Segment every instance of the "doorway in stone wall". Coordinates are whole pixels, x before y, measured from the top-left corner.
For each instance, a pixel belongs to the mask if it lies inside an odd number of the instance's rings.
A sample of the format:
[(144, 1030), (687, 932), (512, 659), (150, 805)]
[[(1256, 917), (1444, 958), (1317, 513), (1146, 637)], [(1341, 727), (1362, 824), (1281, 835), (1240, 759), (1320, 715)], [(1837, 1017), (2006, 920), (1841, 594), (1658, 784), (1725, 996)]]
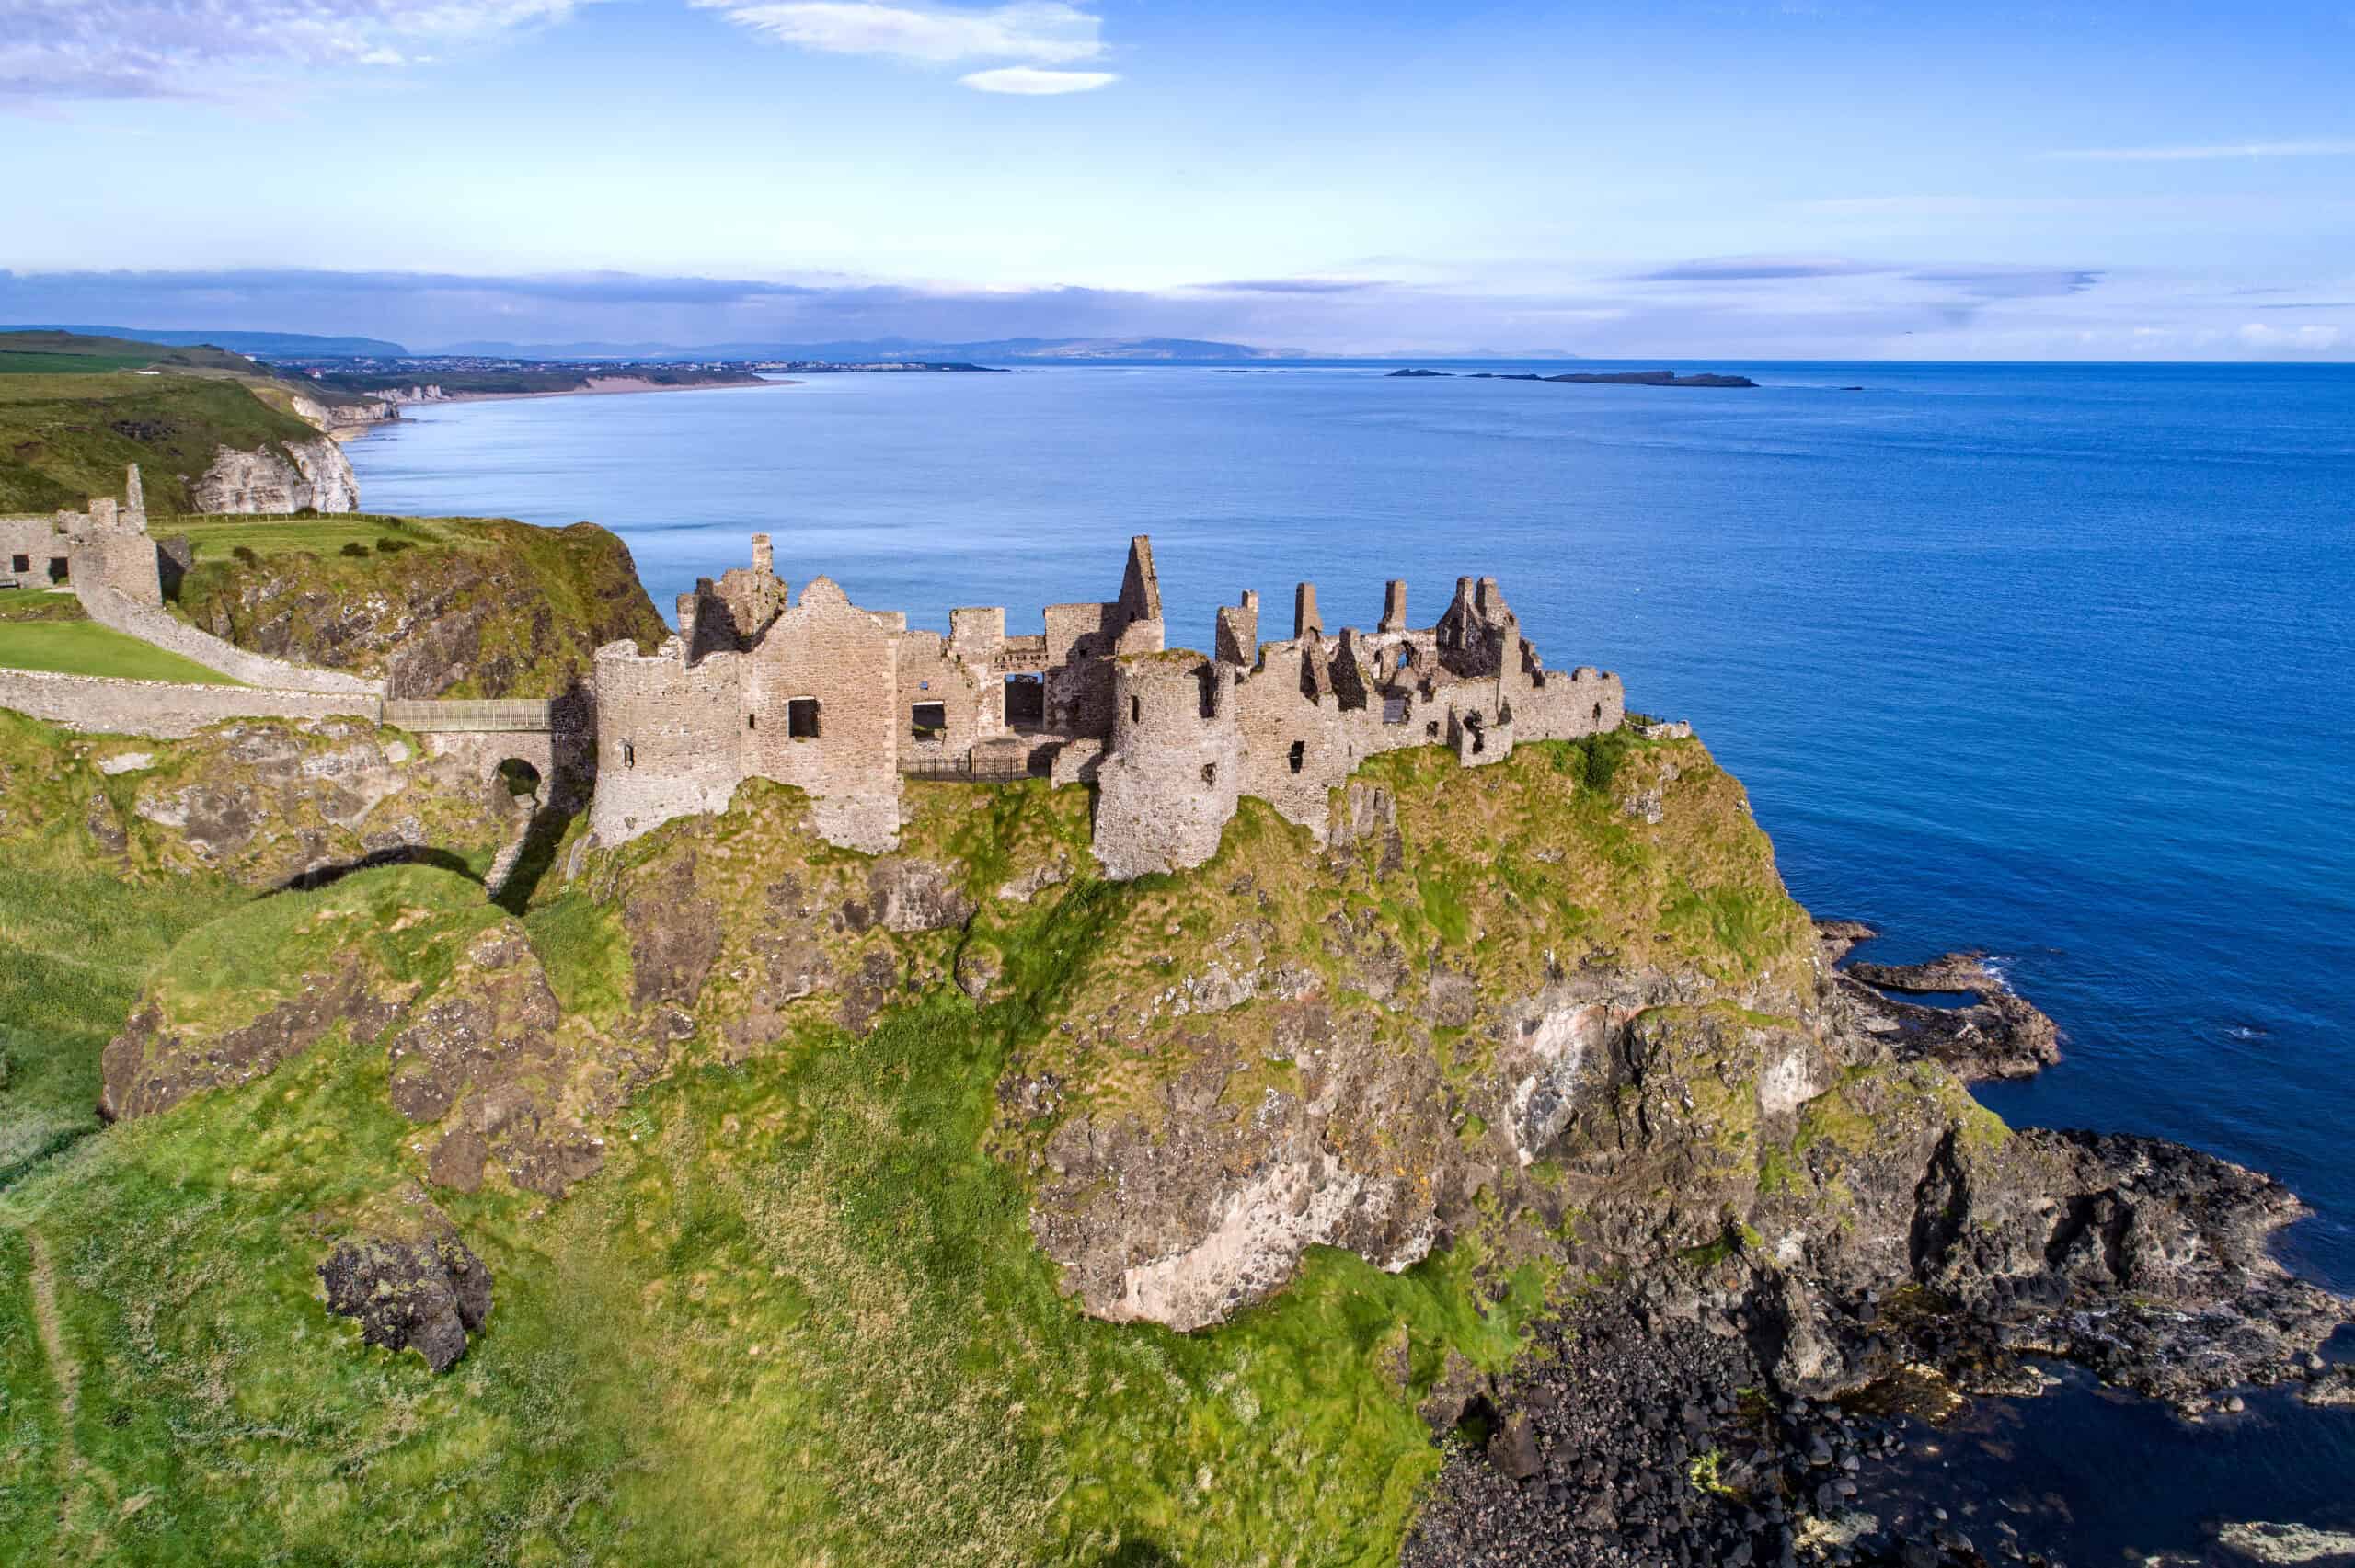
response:
[(1038, 675), (1007, 675), (1005, 683), (1005, 722), (1010, 727), (1043, 726), (1045, 715), (1043, 681)]

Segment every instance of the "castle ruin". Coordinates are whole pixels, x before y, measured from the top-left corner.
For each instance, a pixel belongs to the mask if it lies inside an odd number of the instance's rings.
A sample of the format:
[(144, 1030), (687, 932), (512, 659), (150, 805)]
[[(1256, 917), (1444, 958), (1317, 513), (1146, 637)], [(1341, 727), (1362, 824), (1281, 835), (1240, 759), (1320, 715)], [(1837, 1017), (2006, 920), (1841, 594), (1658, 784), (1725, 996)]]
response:
[(1621, 681), (1594, 668), (1546, 670), (1492, 578), (1460, 578), (1448, 608), (1427, 628), (1407, 625), (1407, 584), (1391, 581), (1376, 629), (1326, 632), (1313, 584), (1298, 585), (1290, 637), (1262, 642), (1256, 592), (1217, 611), (1210, 656), (1168, 647), (1149, 539), (1132, 539), (1119, 596), (1108, 601), (1046, 606), (1041, 634), (1008, 635), (1003, 608), (954, 609), (948, 635), (908, 629), (903, 614), (859, 609), (830, 578), (815, 578), (795, 597), (775, 573), (769, 538), (754, 535), (752, 562), (679, 597), (677, 634), (649, 657), (626, 641), (601, 647), (595, 660), (598, 766), (592, 823), (599, 842), (622, 842), (677, 816), (722, 810), (745, 777), (769, 778), (807, 791), (819, 831), (833, 843), (875, 853), (897, 846), (903, 777), (1021, 778), (1097, 784), (1094, 850), (1106, 874), (1120, 879), (1207, 862), (1245, 795), (1326, 840), (1330, 795), (1367, 756), (1411, 746), (1444, 745), (1469, 767), (1504, 760), (1518, 740), (1570, 739), (1618, 727), (1625, 712)]

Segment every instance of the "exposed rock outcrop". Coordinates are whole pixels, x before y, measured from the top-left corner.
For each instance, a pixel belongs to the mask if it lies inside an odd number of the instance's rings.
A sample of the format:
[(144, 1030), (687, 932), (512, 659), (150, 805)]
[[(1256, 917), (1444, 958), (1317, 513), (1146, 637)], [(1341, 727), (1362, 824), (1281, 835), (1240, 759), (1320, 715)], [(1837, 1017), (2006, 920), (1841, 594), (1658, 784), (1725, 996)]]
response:
[(209, 468), (189, 486), (191, 505), (200, 512), (220, 514), (278, 514), (311, 509), (325, 513), (349, 513), (360, 508), (357, 478), (339, 444), (324, 436), (311, 441), (290, 441), (245, 451), (221, 446)]
[(386, 520), (382, 539), (358, 556), (282, 548), (238, 557), (224, 544), (208, 545), (181, 580), (176, 598), (182, 612), (196, 625), (258, 653), (386, 681), (392, 697), (554, 696), (587, 679), (597, 647), (621, 638), (649, 646), (666, 631), (639, 582), (627, 547), (613, 533), (588, 522), (551, 531), (500, 519), (434, 524), (431, 535), (397, 520)]
[(454, 1234), (439, 1233), (416, 1241), (371, 1236), (339, 1245), (318, 1268), (329, 1310), (359, 1320), (365, 1342), (396, 1352), (415, 1348), (436, 1373), (448, 1371), (465, 1356), (471, 1336), (486, 1328), (492, 1307), (492, 1279), (488, 1266)]

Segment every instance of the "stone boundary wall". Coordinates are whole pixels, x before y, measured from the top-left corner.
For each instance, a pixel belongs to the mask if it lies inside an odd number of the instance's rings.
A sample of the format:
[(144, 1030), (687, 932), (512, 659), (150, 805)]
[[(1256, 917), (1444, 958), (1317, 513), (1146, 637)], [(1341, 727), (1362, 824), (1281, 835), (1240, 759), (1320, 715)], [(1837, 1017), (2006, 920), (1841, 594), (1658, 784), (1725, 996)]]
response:
[(0, 705), (75, 731), (171, 739), (183, 738), (214, 724), (233, 719), (258, 717), (304, 719), (347, 715), (376, 721), (380, 705), (373, 697), (247, 687), (201, 685), (0, 669)]
[[(251, 652), (186, 624), (160, 608), (138, 603), (126, 595), (104, 584), (76, 584), (85, 609), (94, 621), (255, 687), (356, 698), (383, 699), (385, 690), (385, 682), (277, 659)], [(346, 706), (335, 712), (358, 711)]]

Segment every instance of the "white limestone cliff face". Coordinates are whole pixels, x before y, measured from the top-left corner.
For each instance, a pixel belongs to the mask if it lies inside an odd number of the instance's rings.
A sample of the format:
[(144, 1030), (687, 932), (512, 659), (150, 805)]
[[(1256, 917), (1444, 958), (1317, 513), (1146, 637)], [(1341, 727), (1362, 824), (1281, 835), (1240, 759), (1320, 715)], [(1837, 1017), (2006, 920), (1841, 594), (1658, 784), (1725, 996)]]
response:
[(370, 425), (398, 420), (398, 407), (387, 401), (358, 396), (332, 397), (326, 395), (316, 398), (297, 393), (291, 400), (293, 413), (316, 429), (331, 434), (356, 433)]
[(356, 475), (338, 443), (325, 436), (314, 441), (243, 451), (223, 446), (207, 472), (190, 486), (191, 502), (200, 512), (216, 514), (291, 513), (309, 508), (327, 514), (357, 511), (359, 498)]

